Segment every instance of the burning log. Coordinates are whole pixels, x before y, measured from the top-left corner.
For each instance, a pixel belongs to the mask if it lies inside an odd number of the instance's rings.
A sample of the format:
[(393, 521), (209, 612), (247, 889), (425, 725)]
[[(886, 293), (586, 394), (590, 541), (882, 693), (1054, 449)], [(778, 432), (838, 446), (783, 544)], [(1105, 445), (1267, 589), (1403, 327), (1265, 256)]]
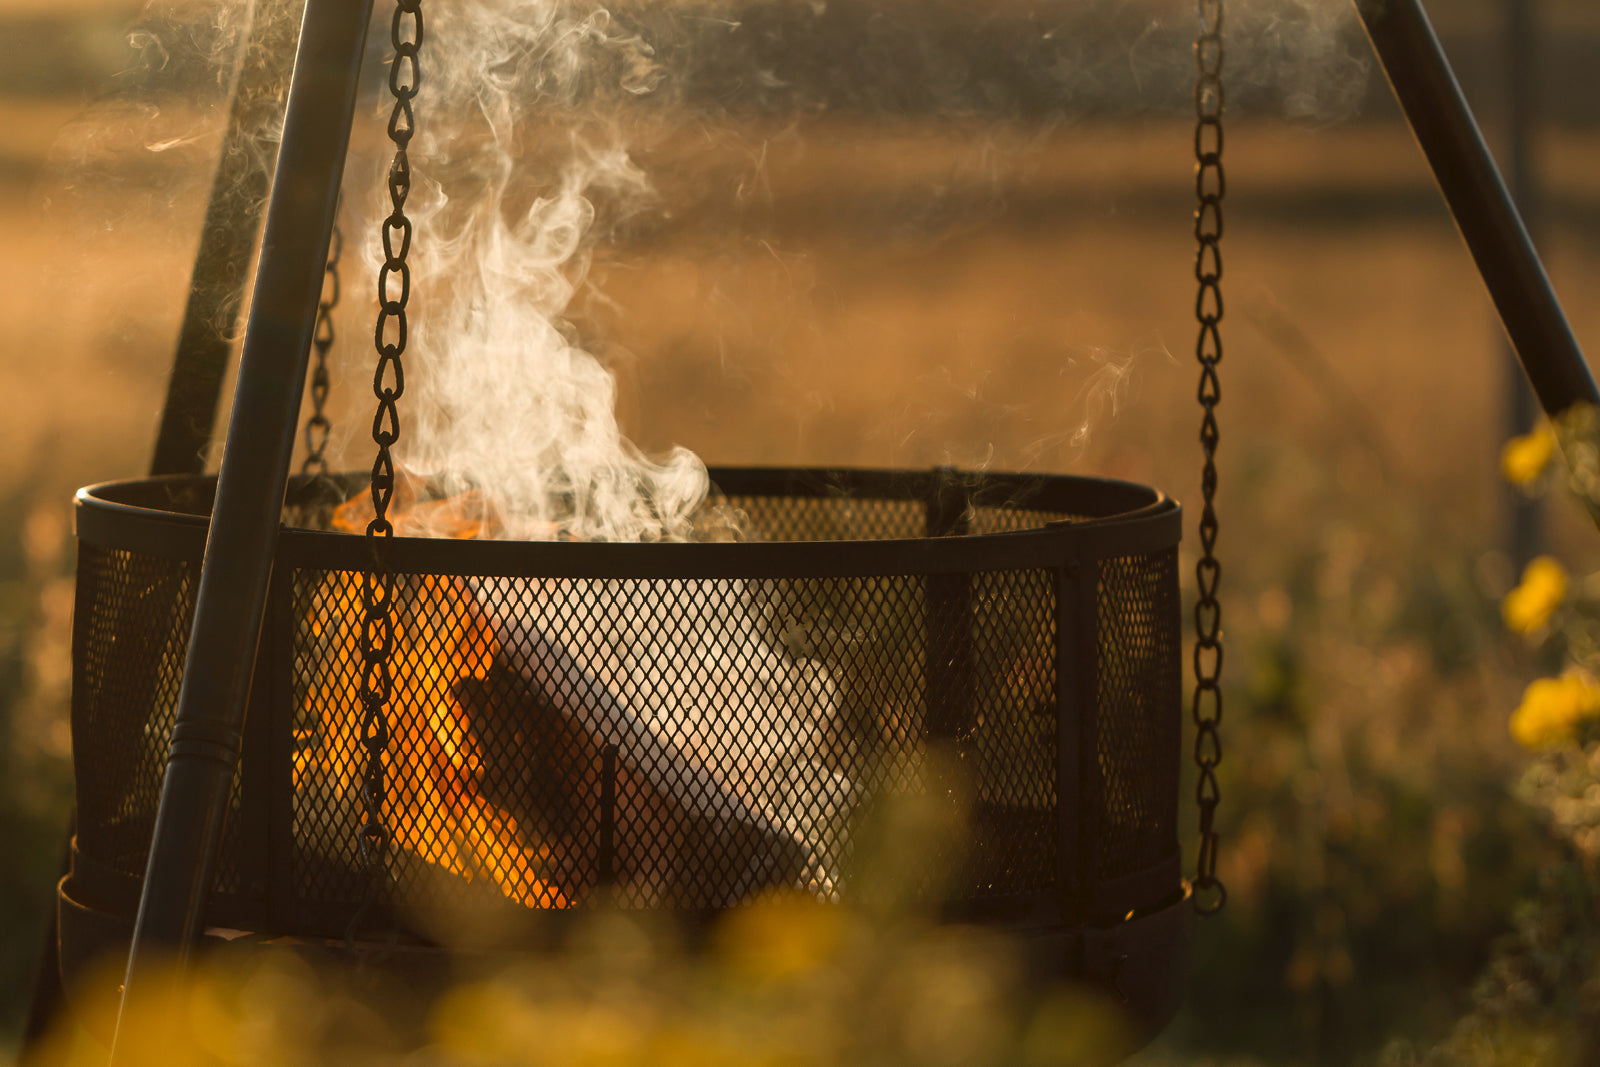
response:
[[(661, 903), (685, 894), (721, 906), (772, 884), (804, 887), (826, 898), (836, 898), (840, 844), (857, 795), (833, 681), (826, 665), (773, 644), (742, 581), (693, 582), (669, 590), (620, 581), (414, 576), (397, 585), (388, 811), (397, 846), (438, 868), (473, 881), (488, 879), (509, 900), (534, 908), (568, 908), (605, 880), (628, 886), (632, 896)], [(343, 820), (356, 826), (361, 769), (359, 672), (333, 670), (322, 674), (302, 691), (303, 718), (307, 724), (296, 765), (297, 789), (325, 791)], [(307, 620), (320, 664), (350, 664), (358, 661), (360, 574), (336, 571), (324, 577)], [(392, 513), (398, 532), (473, 537), (500, 533), (492, 508), (480, 497), (431, 500), (403, 481)], [(335, 509), (332, 524), (348, 533), (362, 530), (371, 505), (364, 494)]]
[[(456, 695), (463, 680), (486, 678), (499, 652), (499, 642), (460, 578), (423, 575), (407, 581), (397, 599), (398, 616), (392, 669), (390, 805), (388, 813), (397, 846), (444, 870), (473, 880), (487, 876), (507, 898), (531, 906), (561, 908), (570, 903), (566, 895), (543, 878), (550, 849), (514, 816), (485, 797), (481, 785), (485, 762), (468, 713)], [(330, 670), (305, 690), (303, 719), (313, 724), (325, 709), (341, 709), (337, 719), (303, 729), (295, 766), (296, 791), (319, 791), (349, 826), (358, 826), (361, 771), (359, 672)], [(335, 572), (326, 576), (316, 603), (322, 606), (308, 621), (322, 664), (357, 663), (360, 621), (338, 606), (360, 603), (361, 576), (357, 573)], [(349, 842), (332, 841), (334, 852), (347, 851)]]
[[(848, 756), (833, 681), (824, 664), (775, 649), (757, 629), (741, 581), (696, 582), (663, 597), (657, 589), (648, 596), (622, 582), (589, 583), (565, 611), (542, 612), (530, 601), (535, 597), (559, 597), (562, 591), (550, 580), (519, 594), (496, 579), (476, 579), (480, 601), (495, 618), (507, 663), (588, 734), (617, 748), (623, 759), (656, 789), (714, 824), (750, 826), (768, 838), (792, 840), (805, 864), (798, 873), (772, 870), (771, 852), (737, 880), (736, 892), (743, 893), (778, 880), (796, 881), (826, 897), (835, 896), (838, 876), (834, 831), (848, 818), (857, 788), (834, 763)], [(620, 600), (633, 626), (623, 633), (595, 622), (615, 615), (595, 610), (602, 600)], [(548, 631), (529, 621), (542, 616), (552, 623)]]

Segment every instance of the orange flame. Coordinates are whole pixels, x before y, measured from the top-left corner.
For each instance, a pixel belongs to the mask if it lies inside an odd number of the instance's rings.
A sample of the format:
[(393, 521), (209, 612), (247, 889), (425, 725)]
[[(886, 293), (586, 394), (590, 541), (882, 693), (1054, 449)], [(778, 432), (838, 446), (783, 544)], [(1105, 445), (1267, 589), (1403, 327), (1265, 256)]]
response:
[[(479, 489), (444, 498), (426, 498), (413, 478), (399, 474), (387, 515), (399, 536), (424, 536), (471, 539), (500, 537), (503, 532), (497, 510), (488, 495)], [(364, 534), (374, 513), (371, 495), (364, 490), (336, 508), (331, 519), (334, 529), (350, 534)]]
[[(486, 799), (481, 784), (485, 768), (468, 712), (456, 696), (458, 682), (485, 679), (501, 647), (490, 622), (462, 578), (426, 575), (401, 579), (395, 587), (392, 695), (386, 711), (390, 727), (385, 818), (397, 846), (468, 880), (490, 879), (506, 898), (529, 907), (563, 908), (571, 905), (561, 890), (544, 878), (551, 850), (507, 811)], [(321, 673), (306, 690), (302, 721), (322, 724), (321, 743), (296, 755), (296, 789), (310, 786), (312, 778), (355, 805), (367, 754), (361, 746), (360, 655), (362, 573), (333, 572), (323, 579), (308, 620)], [(485, 518), (468, 518), (471, 511), (487, 515), (481, 501), (418, 501), (397, 491), (395, 525), (398, 532), (449, 530), (459, 538), (483, 533)], [(363, 532), (372, 509), (365, 493), (339, 506), (333, 525), (346, 532)]]

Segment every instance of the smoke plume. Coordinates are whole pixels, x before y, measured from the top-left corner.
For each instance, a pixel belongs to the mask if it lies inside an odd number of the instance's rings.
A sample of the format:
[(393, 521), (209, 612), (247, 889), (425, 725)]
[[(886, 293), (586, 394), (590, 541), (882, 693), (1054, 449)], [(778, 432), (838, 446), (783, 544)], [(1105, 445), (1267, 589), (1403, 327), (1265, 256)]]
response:
[[(412, 149), (412, 324), (402, 438), (397, 451), (403, 469), (445, 494), (488, 503), (486, 526), (515, 537), (556, 536), (603, 540), (657, 540), (683, 537), (709, 485), (703, 464), (685, 449), (649, 459), (623, 437), (614, 413), (615, 385), (611, 374), (582, 344), (563, 315), (584, 279), (595, 237), (650, 201), (651, 184), (628, 156), (606, 99), (652, 92), (658, 76), (647, 42), (614, 30), (607, 13), (544, 0), (468, 1), (429, 9)], [(387, 213), (387, 198), (379, 182), (379, 215)]]

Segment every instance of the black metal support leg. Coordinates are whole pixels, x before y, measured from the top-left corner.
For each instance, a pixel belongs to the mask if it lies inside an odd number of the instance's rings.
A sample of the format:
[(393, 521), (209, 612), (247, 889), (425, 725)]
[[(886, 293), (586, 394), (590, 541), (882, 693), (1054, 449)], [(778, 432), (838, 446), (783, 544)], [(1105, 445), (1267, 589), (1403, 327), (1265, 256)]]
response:
[[(232, 92), (229, 118), (214, 176), (150, 470), (152, 475), (202, 472), (231, 347), (230, 330), (247, 280), (253, 246), (267, 194), (267, 170), (255, 157), (255, 131), (268, 125), (290, 75), (293, 57), (292, 19), (285, 17), (289, 0), (257, 0), (240, 53), (239, 70)], [(45, 1034), (64, 1003), (57, 960), (56, 911), (52, 908), (32, 1004), (22, 1044), (24, 1052)], [(73, 827), (67, 826), (60, 875), (67, 875)]]
[(228, 123), (212, 185), (150, 470), (153, 475), (203, 472), (233, 341), (233, 330), (249, 272), (253, 247), (268, 189), (266, 165), (258, 158), (259, 134), (276, 119), (283, 87), (289, 80), (294, 53), (293, 20), (286, 16), (290, 0), (257, 0), (234, 88)]
[(1600, 405), (1600, 393), (1532, 243), (1419, 0), (1354, 0), (1395, 94), (1427, 158), (1543, 409), (1554, 417), (1580, 401)]
[(114, 1062), (142, 1060), (161, 1051), (135, 1048), (125, 1021), (164, 963), (182, 965), (199, 931), (239, 752), (249, 685), (270, 576), (327, 248), (348, 144), (371, 0), (307, 0), (226, 443), (199, 585), (194, 623), (128, 967)]
[[(1505, 143), (1511, 191), (1528, 232), (1536, 238), (1541, 228), (1542, 203), (1536, 147), (1539, 113), (1537, 84), (1539, 44), (1535, 8), (1537, 0), (1505, 0), (1505, 50), (1507, 58), (1507, 113)], [(1545, 548), (1542, 500), (1513, 485), (1504, 486), (1507, 549), (1518, 573)], [(1504, 368), (1506, 436), (1530, 433), (1539, 417), (1538, 401), (1517, 362), (1515, 349), (1508, 346)]]

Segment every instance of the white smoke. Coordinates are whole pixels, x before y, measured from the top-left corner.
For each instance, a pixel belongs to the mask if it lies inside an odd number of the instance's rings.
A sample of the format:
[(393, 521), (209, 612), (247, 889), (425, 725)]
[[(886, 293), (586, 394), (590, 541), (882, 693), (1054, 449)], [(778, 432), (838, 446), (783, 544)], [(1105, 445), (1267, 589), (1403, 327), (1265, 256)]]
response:
[[(441, 494), (488, 502), (481, 526), (510, 535), (634, 541), (684, 537), (709, 485), (703, 465), (685, 449), (647, 458), (623, 436), (614, 412), (616, 383), (567, 319), (597, 243), (654, 202), (653, 186), (627, 150), (623, 128), (687, 122), (728, 100), (803, 111), (821, 106), (918, 108), (922, 93), (928, 106), (957, 113), (993, 97), (1000, 112), (1072, 106), (1103, 80), (1105, 92), (1124, 92), (1087, 53), (1117, 40), (1083, 33), (1048, 34), (1028, 46), (1034, 66), (1063, 49), (1044, 81), (1008, 64), (991, 84), (956, 77), (952, 104), (910, 70), (887, 86), (866, 55), (841, 55), (811, 39), (849, 41), (873, 5), (856, 3), (838, 15), (773, 3), (688, 5), (634, 4), (619, 14), (572, 0), (462, 0), (426, 8), (408, 213), (415, 221), (407, 396), (401, 405), (400, 465)], [(1346, 0), (1240, 0), (1229, 5), (1229, 87), (1275, 96), (1287, 114), (1327, 118), (1353, 110), (1365, 89), (1366, 71)], [(1187, 95), (1168, 84), (1192, 68), (1191, 24), (1162, 16), (1120, 58), (1142, 90), (1177, 102)], [(1127, 376), (1104, 362), (1082, 400), (1087, 411), (1114, 410)], [(382, 182), (351, 170), (374, 214), (363, 226), (371, 255), (388, 205)], [(935, 30), (914, 19), (888, 25), (907, 39), (889, 52), (927, 59), (918, 41)], [(954, 37), (940, 38), (939, 65), (971, 66)], [(754, 19), (718, 22), (714, 34), (700, 16), (720, 11)], [(849, 61), (859, 65), (848, 78), (823, 66)], [(1033, 39), (1021, 22), (1010, 30), (1019, 47)], [(373, 33), (387, 38), (389, 13), (380, 10)], [(377, 109), (386, 121), (390, 102), (380, 89)], [(933, 3), (951, 19), (962, 5)], [(782, 78), (758, 78), (774, 62)], [(1124, 20), (1134, 25), (1149, 16), (1136, 10)]]
[(613, 225), (649, 202), (652, 185), (632, 161), (605, 106), (609, 95), (628, 97), (651, 92), (660, 78), (648, 43), (615, 30), (607, 13), (547, 0), (466, 0), (430, 9), (421, 55), (422, 87), (415, 104), (417, 134), (411, 145), (412, 189), (406, 212), (414, 221), (408, 379), (398, 457), (403, 470), (428, 481), (437, 492), (490, 502), (486, 526), (514, 537), (555, 535), (600, 541), (684, 538), (709, 485), (704, 465), (684, 448), (649, 459), (623, 436), (616, 420), (614, 376), (579, 341), (564, 317), (585, 276), (598, 225)]
[(1232, 5), (1229, 15), (1237, 48), (1229, 70), (1248, 84), (1270, 89), (1279, 99), (1279, 106), (1285, 118), (1325, 122), (1345, 119), (1356, 113), (1366, 93), (1371, 54), (1360, 30), (1354, 5), (1347, 0), (1243, 0)]
[[(1357, 115), (1366, 98), (1373, 64), (1354, 6), (1349, 0), (1228, 0), (1224, 6), (1225, 80), (1230, 110), (1258, 116), (1321, 123), (1343, 122)], [(1110, 79), (1104, 90), (1168, 113), (1186, 113), (1192, 108), (1187, 91), (1196, 74), (1190, 45), (1199, 27), (1195, 4), (1175, 4), (1162, 0), (1130, 0), (1158, 10), (1128, 47), (1129, 85)]]

